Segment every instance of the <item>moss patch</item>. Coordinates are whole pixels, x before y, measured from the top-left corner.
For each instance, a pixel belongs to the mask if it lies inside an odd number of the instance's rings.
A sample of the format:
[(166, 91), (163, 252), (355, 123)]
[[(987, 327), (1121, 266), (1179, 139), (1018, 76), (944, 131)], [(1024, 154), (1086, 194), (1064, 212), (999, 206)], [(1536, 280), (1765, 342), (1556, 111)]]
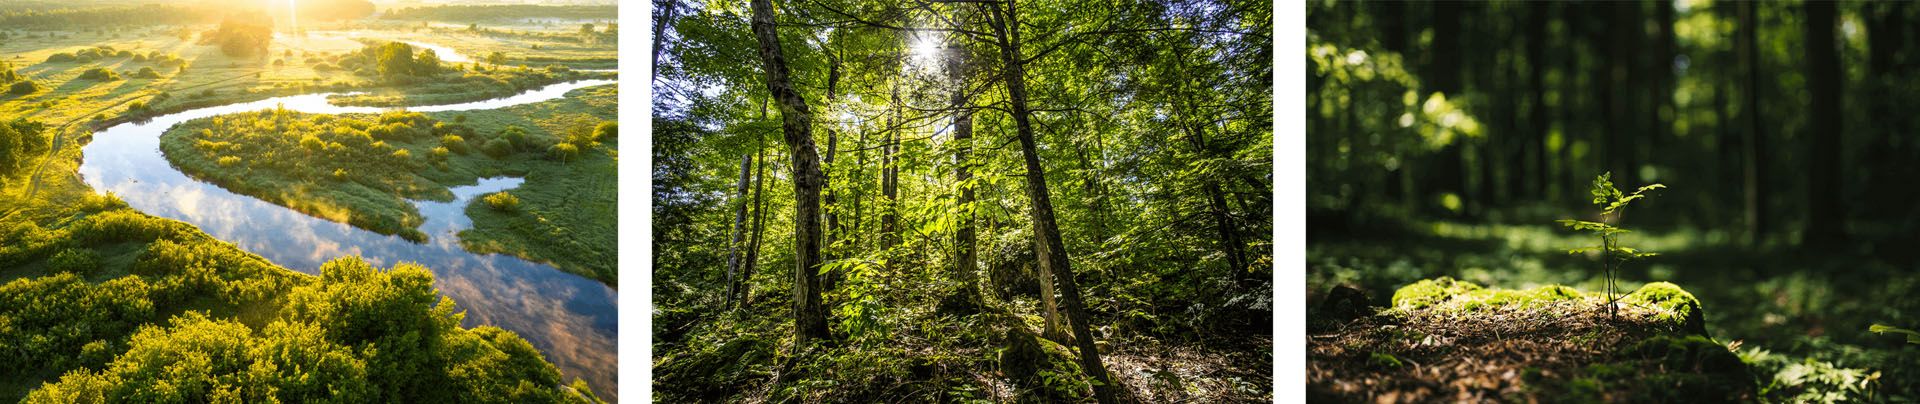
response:
[(1674, 284), (1666, 282), (1654, 282), (1646, 285), (1623, 298), (1622, 303), (1656, 309), (1658, 310), (1657, 318), (1668, 322), (1679, 323), (1696, 334), (1705, 335), (1704, 316), (1700, 309), (1700, 303), (1692, 294)]
[(1579, 300), (1584, 298), (1586, 294), (1570, 287), (1559, 285), (1549, 285), (1523, 290), (1485, 288), (1474, 283), (1442, 277), (1437, 279), (1423, 280), (1402, 288), (1395, 292), (1393, 299), (1394, 309), (1409, 310), (1431, 308), (1449, 310), (1464, 310), (1471, 311), (1485, 308), (1514, 306), (1525, 307), (1534, 307), (1544, 303)]

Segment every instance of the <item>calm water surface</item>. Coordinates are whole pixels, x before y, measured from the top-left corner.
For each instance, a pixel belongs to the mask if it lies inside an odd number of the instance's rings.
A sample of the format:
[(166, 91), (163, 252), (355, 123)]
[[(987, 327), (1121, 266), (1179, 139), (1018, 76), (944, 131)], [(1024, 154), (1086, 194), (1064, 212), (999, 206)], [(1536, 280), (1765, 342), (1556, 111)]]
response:
[[(333, 114), (382, 112), (390, 108), (334, 106), (327, 101), (329, 94), (308, 94), (185, 111), (140, 122), (120, 124), (96, 133), (84, 149), (80, 175), (98, 192), (111, 192), (142, 212), (194, 224), (209, 234), (289, 268), (316, 275), (320, 264), (344, 255), (358, 255), (383, 268), (401, 262), (416, 262), (433, 269), (439, 289), (467, 312), (464, 326), (493, 325), (516, 332), (546, 354), (568, 379), (585, 378), (604, 399), (617, 400), (616, 291), (602, 283), (507, 255), (470, 253), (459, 246), (456, 232), (473, 226), (463, 209), (475, 196), (520, 186), (522, 179), (503, 177), (482, 179), (473, 185), (451, 187), (456, 199), (450, 202), (412, 201), (425, 219), (421, 229), (430, 239), (420, 244), (307, 215), (186, 176), (167, 161), (158, 147), (160, 134), (186, 120), (280, 107), (299, 112)], [(586, 80), (556, 84), (508, 97), (469, 103), (404, 108), (421, 112), (487, 110), (560, 98), (572, 90), (615, 83), (609, 80)]]

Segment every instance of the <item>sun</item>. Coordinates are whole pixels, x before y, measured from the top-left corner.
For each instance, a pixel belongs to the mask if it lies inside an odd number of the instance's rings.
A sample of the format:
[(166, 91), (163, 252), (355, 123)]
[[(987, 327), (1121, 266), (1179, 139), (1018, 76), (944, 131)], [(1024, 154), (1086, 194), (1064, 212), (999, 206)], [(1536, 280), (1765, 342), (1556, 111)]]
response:
[(940, 55), (941, 47), (940, 39), (934, 35), (929, 35), (915, 34), (910, 46), (910, 50), (913, 57), (913, 63), (922, 67), (931, 66), (937, 61)]

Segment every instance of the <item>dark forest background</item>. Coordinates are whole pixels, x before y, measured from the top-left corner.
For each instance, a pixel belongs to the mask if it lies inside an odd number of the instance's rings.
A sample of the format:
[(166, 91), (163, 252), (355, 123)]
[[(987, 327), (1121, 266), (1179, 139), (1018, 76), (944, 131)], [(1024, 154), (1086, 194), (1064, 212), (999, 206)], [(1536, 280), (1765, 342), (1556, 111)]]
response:
[(1383, 2), (1313, 1), (1308, 6), (1307, 122), (1309, 223), (1309, 305), (1334, 284), (1357, 285), (1380, 301), (1413, 279), (1446, 275), (1509, 287), (1558, 282), (1598, 290), (1599, 266), (1565, 252), (1587, 241), (1552, 224), (1556, 218), (1595, 218), (1588, 189), (1595, 176), (1609, 171), (1622, 190), (1657, 182), (1668, 186), (1620, 217), (1630, 243), (1665, 255), (1627, 268), (1623, 282), (1674, 281), (1702, 297), (1715, 338), (1746, 341), (1743, 358), (1758, 359), (1783, 378), (1791, 367), (1819, 363), (1839, 377), (1818, 381), (1775, 379), (1774, 397), (1833, 392), (1847, 398), (1914, 399), (1916, 347), (1866, 330), (1873, 323), (1920, 327), (1916, 265), (1920, 251), (1920, 74), (1920, 4), (1893, 2), (1608, 1), (1604, 2)]

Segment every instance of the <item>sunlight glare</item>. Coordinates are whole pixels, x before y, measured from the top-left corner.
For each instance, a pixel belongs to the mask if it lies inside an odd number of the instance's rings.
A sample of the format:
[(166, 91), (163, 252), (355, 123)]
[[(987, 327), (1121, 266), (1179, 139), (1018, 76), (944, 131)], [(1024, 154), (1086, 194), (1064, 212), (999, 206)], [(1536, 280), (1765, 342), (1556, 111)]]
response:
[(940, 50), (941, 45), (939, 39), (932, 35), (916, 35), (911, 46), (911, 52), (913, 55), (913, 63), (919, 67), (932, 67), (937, 60)]

